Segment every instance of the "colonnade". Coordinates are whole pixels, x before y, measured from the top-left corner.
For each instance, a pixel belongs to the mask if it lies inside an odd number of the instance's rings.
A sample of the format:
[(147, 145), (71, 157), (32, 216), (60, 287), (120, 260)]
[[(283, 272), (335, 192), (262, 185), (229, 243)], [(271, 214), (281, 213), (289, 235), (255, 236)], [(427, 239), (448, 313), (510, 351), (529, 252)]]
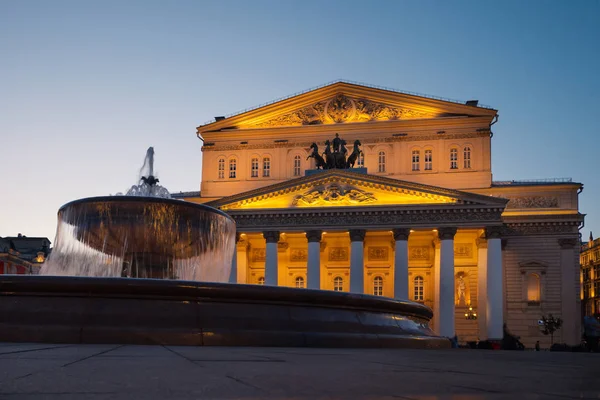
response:
[[(503, 334), (503, 274), (500, 232), (497, 227), (489, 227), (478, 241), (478, 283), (477, 300), (479, 307), (479, 330), (481, 339), (501, 339)], [(439, 335), (452, 338), (455, 334), (455, 298), (454, 237), (458, 228), (444, 227), (437, 230), (437, 238), (434, 242), (435, 247), (434, 264), (434, 327)], [(408, 241), (411, 230), (407, 228), (392, 229), (394, 244), (393, 272), (394, 276), (394, 298), (402, 300), (408, 299), (409, 265)], [(349, 229), (350, 241), (350, 293), (364, 294), (364, 244), (366, 229)], [(305, 232), (308, 243), (307, 270), (307, 289), (321, 289), (320, 274), (321, 267), (320, 248), (323, 232), (319, 230), (309, 230)], [(263, 236), (266, 242), (265, 263), (265, 284), (274, 286), (278, 285), (278, 243), (280, 239), (280, 231), (264, 231)], [(237, 255), (235, 253), (230, 281), (234, 284), (237, 280)]]

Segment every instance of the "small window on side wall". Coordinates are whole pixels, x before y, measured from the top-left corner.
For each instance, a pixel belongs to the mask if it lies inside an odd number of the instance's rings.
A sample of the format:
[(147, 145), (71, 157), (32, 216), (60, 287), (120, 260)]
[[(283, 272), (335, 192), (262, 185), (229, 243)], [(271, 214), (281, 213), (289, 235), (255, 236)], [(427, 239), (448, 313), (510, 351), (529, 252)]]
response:
[(218, 161), (218, 179), (224, 179), (225, 171), (225, 160), (224, 158), (220, 158)]
[(458, 149), (454, 148), (450, 149), (450, 169), (458, 169)]
[(338, 276), (339, 277), (335, 277), (333, 283), (333, 290), (335, 291), (339, 291), (339, 292), (343, 291), (343, 278)]
[(265, 278), (261, 276), (262, 277), (259, 277), (257, 281), (259, 285), (264, 285), (265, 283)]
[(527, 303), (540, 303), (541, 299), (541, 283), (540, 276), (535, 273), (529, 273), (527, 277)]

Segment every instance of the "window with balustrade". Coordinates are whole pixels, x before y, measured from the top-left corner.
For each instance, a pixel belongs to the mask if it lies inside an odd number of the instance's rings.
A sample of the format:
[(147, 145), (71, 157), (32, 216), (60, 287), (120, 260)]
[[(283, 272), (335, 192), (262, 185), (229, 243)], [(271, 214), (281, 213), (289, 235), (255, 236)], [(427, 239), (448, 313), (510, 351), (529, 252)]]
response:
[(422, 276), (416, 276), (413, 281), (413, 300), (421, 302), (424, 301), (424, 280)]
[(237, 166), (237, 160), (235, 159), (230, 159), (229, 162), (229, 178), (234, 179), (236, 178)]
[(225, 173), (225, 159), (223, 158), (219, 158), (218, 163), (218, 179), (224, 179)]
[(339, 276), (337, 277), (335, 277), (333, 283), (333, 290), (335, 291), (339, 291), (339, 292), (343, 291), (343, 278)]
[(413, 150), (412, 153), (412, 171), (419, 171), (420, 169), (420, 151), (418, 150)]
[(263, 160), (263, 177), (270, 177), (271, 165), (271, 161), (269, 157), (264, 157)]

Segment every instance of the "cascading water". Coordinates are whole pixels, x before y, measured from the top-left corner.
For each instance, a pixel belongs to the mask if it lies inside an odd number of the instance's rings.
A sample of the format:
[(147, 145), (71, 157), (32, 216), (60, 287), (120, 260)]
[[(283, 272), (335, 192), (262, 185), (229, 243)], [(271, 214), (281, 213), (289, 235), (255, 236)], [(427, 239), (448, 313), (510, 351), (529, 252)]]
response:
[(149, 147), (140, 174), (140, 184), (132, 186), (125, 195), (89, 198), (77, 200), (64, 205), (58, 212), (58, 223), (55, 245), (51, 254), (39, 273), (47, 275), (102, 277), (125, 277), (226, 282), (229, 276), (235, 243), (235, 221), (223, 212), (207, 206), (171, 199), (168, 190), (158, 184), (158, 179), (153, 175), (154, 149)]

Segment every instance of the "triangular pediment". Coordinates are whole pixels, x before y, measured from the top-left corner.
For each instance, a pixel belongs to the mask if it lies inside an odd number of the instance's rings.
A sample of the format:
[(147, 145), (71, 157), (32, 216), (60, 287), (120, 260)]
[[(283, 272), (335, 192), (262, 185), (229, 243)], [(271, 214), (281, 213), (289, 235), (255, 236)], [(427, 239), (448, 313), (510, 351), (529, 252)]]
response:
[(206, 204), (228, 211), (240, 211), (270, 209), (291, 209), (341, 207), (400, 206), (419, 206), (464, 205), (505, 207), (507, 200), (432, 186), (343, 170), (327, 170), (307, 176), (213, 201)]
[(330, 125), (342, 123), (359, 123), (375, 121), (394, 121), (464, 116), (486, 116), (493, 117), (497, 110), (456, 102), (436, 99), (384, 89), (343, 82), (337, 82), (326, 86), (260, 107), (209, 123), (198, 128), (199, 133), (227, 129), (257, 129), (317, 125)]

